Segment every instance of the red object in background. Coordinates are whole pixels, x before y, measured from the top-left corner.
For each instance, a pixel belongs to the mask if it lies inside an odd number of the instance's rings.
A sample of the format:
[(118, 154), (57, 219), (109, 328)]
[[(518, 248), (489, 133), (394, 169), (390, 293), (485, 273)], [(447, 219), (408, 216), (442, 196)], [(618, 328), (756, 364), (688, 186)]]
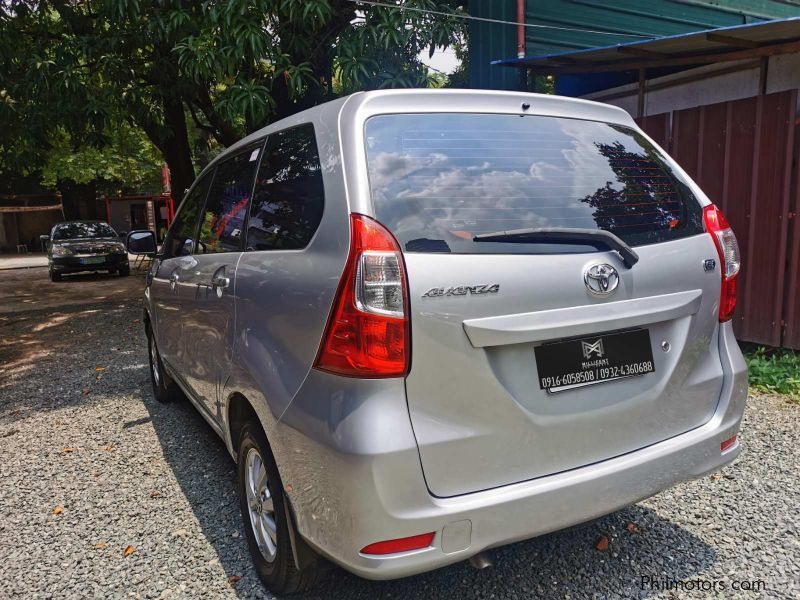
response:
[(170, 171), (168, 166), (165, 162), (162, 167), (162, 193), (166, 195), (167, 194), (171, 194)]

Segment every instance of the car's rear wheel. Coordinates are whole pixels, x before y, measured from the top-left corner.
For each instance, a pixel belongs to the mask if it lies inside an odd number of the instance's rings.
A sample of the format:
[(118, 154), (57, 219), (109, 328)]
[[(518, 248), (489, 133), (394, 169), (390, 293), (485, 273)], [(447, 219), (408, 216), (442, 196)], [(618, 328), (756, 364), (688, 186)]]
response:
[(262, 430), (257, 424), (249, 423), (244, 426), (239, 437), (238, 461), (237, 468), (241, 512), (251, 557), (261, 580), (270, 591), (277, 594), (292, 593), (308, 589), (316, 582), (321, 572), (319, 565), (312, 565), (301, 571), (296, 566), (291, 546), (288, 521), (289, 515), (278, 470)]
[(146, 329), (151, 380), (154, 396), (157, 401), (163, 403), (167, 403), (172, 401), (178, 397), (179, 392), (176, 385), (169, 375), (165, 371), (163, 365), (152, 330), (149, 324)]
[(130, 274), (130, 266), (125, 266), (118, 269), (118, 274), (123, 277), (129, 276)]

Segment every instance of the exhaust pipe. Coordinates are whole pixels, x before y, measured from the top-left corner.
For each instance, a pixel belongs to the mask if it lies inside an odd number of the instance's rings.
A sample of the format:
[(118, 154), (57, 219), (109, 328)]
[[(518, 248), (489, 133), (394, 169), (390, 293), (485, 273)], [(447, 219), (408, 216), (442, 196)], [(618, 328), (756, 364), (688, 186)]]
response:
[(483, 551), (475, 555), (470, 558), (469, 562), (472, 567), (478, 570), (482, 570), (493, 566), (494, 564), (491, 558), (487, 552)]

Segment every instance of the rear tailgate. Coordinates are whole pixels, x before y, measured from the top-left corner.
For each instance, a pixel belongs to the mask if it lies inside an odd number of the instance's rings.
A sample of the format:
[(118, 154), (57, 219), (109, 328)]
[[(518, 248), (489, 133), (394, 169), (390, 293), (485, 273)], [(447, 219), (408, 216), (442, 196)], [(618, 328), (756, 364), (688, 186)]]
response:
[[(446, 114), (381, 116), (368, 120), (366, 130), (371, 187), (376, 217), (392, 230), (404, 249), (410, 292), (412, 366), (406, 382), (408, 406), (428, 487), (434, 495), (451, 496), (541, 477), (618, 456), (703, 425), (714, 412), (723, 380), (716, 342), (720, 281), (719, 266), (710, 271), (704, 260), (718, 258), (712, 238), (703, 232), (700, 205), (665, 157), (636, 131), (620, 125), (542, 116)], [(628, 269), (615, 251), (593, 249), (579, 242), (474, 241), (475, 234), (541, 227), (604, 229), (633, 245), (641, 260)], [(606, 278), (598, 290), (599, 272)]]
[[(639, 249), (640, 261), (633, 270), (620, 271), (621, 281), (612, 301), (591, 298), (583, 285), (583, 269), (597, 260), (620, 263), (613, 256), (504, 256), (498, 269), (495, 256), (407, 254), (412, 312), (413, 365), (406, 385), (409, 408), (428, 486), (435, 495), (449, 496), (535, 478), (614, 457), (687, 431), (706, 422), (714, 412), (723, 379), (716, 345), (718, 278), (701, 270), (697, 256), (715, 257), (715, 248), (707, 235), (667, 243), (671, 267), (695, 274), (690, 281), (664, 276), (664, 249), (654, 246)], [(555, 392), (541, 389), (534, 350), (539, 345), (564, 338), (589, 337), (593, 343), (607, 332), (641, 327), (649, 332), (654, 372)], [(422, 297), (431, 287), (486, 283), (500, 286), (498, 294)], [(564, 295), (573, 300), (565, 307)]]

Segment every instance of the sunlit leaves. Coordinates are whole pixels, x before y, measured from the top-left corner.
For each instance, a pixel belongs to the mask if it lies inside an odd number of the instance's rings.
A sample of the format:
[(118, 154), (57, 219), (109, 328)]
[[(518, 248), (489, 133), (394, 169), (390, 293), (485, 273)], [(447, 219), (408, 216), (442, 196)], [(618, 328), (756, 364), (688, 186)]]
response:
[(217, 106), (219, 111), (231, 120), (235, 119), (237, 114), (243, 114), (252, 119), (257, 120), (264, 119), (270, 111), (274, 101), (267, 87), (251, 81), (242, 81), (229, 87), (221, 93)]
[(45, 163), (42, 169), (42, 182), (44, 186), (54, 187), (59, 180), (69, 180), (79, 184), (95, 181), (102, 182), (108, 191), (118, 191), (124, 188), (136, 190), (146, 188), (154, 189), (158, 187), (162, 160), (155, 149), (141, 131), (124, 123), (115, 123), (111, 131), (111, 135), (103, 146), (89, 145), (73, 138), (65, 131), (60, 129), (53, 132), (51, 148), (45, 153)]
[[(135, 124), (166, 155), (180, 141), (184, 159), (190, 149), (217, 149), (268, 123), (337, 95), (365, 89), (444, 85), (444, 77), (432, 74), (419, 60), (419, 54), (463, 42), (465, 22), (426, 11), (458, 12), (462, 0), (404, 0), (393, 7), (359, 5), (347, 0), (99, 0), (44, 3), (29, 0), (13, 0), (0, 17), (0, 121), (11, 124), (0, 132), (0, 170), (11, 164), (35, 170), (46, 155), (50, 180), (56, 175), (116, 177), (119, 168), (137, 174), (135, 165), (108, 158), (108, 148), (118, 144), (115, 130)], [(69, 150), (59, 145), (55, 160), (48, 147), (62, 143), (66, 135)]]
[[(363, 8), (363, 16), (342, 34), (336, 48), (336, 68), (339, 93), (346, 93), (362, 89), (375, 89), (391, 87), (424, 87), (430, 84), (428, 69), (419, 60), (420, 53), (448, 47), (459, 43), (464, 37), (465, 21), (456, 17), (445, 17), (428, 11), (458, 15), (460, 10), (455, 2), (428, 0), (406, 0), (396, 7), (372, 6)], [(441, 79), (434, 79), (436, 85), (442, 85)]]
[(178, 57), (178, 64), (184, 73), (197, 82), (214, 78), (219, 75), (223, 75), (226, 70), (225, 63), (229, 62), (231, 66), (235, 64), (234, 60), (225, 61), (225, 53), (219, 52), (215, 39), (209, 35), (189, 36), (175, 46), (175, 51)]

